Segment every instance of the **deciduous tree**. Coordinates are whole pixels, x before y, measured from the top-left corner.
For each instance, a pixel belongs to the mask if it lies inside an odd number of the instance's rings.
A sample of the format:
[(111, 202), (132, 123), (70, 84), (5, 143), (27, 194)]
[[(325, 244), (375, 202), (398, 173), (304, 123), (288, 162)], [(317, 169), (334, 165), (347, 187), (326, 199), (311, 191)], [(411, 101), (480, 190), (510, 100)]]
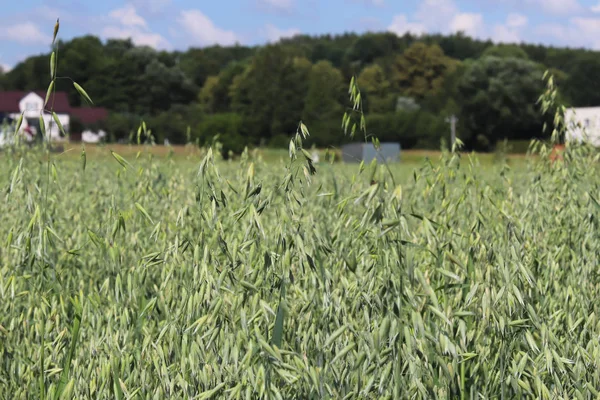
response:
[(375, 113), (385, 113), (393, 110), (394, 106), (394, 100), (399, 95), (398, 91), (392, 90), (391, 84), (386, 77), (383, 68), (377, 64), (373, 64), (363, 69), (358, 78), (358, 85), (365, 98), (364, 107), (366, 112)]
[(462, 118), (469, 132), (474, 145), (476, 141), (493, 144), (497, 141), (506, 138), (513, 139), (537, 136), (541, 131), (541, 115), (536, 102), (543, 89), (543, 70), (538, 64), (531, 61), (515, 58), (501, 58), (489, 56), (472, 63), (462, 77), (459, 87), (462, 99)]
[(442, 88), (445, 78), (457, 67), (457, 61), (445, 56), (441, 48), (437, 45), (428, 45), (422, 42), (416, 42), (401, 55), (398, 55), (392, 67), (392, 83), (396, 89), (407, 95), (422, 98), (429, 94), (435, 94)]

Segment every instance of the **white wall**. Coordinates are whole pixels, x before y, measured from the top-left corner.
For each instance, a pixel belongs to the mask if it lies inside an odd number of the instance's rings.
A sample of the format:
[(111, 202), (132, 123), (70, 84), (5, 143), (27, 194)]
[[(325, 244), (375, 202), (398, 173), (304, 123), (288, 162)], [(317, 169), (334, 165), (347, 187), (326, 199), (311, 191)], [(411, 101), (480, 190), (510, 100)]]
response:
[(582, 108), (575, 108), (567, 109), (565, 113), (565, 122), (567, 126), (566, 139), (568, 141), (588, 142), (594, 146), (600, 146), (600, 107), (586, 107)]
[(88, 143), (98, 143), (106, 136), (106, 132), (102, 130), (100, 130), (96, 133), (89, 130), (86, 130), (82, 132), (82, 141)]
[[(31, 92), (24, 97), (19, 103), (19, 108), (22, 113), (24, 113), (24, 120), (22, 126), (23, 129), (28, 126), (26, 118), (39, 119), (40, 113), (43, 108), (45, 99), (42, 98), (35, 93)], [(46, 129), (46, 134), (49, 135), (52, 140), (64, 140), (67, 139), (60, 136), (60, 130), (50, 113), (44, 113), (43, 117)], [(66, 132), (68, 132), (70, 122), (70, 118), (68, 114), (61, 114), (57, 113), (58, 118)], [(11, 114), (11, 118), (18, 119), (20, 114)]]
[(38, 117), (43, 108), (44, 104), (44, 99), (32, 92), (26, 95), (19, 103), (19, 109), (22, 114), (24, 111), (24, 118), (34, 118)]
[[(60, 137), (60, 129), (57, 125), (53, 118), (51, 114), (44, 114), (44, 118), (46, 125), (46, 131), (50, 136), (54, 140), (66, 140), (66, 137)], [(70, 119), (69, 115), (65, 114), (58, 114), (57, 112), (57, 116), (63, 127), (66, 133), (68, 133)]]

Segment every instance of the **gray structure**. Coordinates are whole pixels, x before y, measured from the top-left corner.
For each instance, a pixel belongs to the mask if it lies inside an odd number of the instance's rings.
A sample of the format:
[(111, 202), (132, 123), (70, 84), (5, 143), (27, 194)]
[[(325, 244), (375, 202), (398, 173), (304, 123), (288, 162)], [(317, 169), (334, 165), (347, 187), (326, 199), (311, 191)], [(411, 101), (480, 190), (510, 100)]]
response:
[(353, 162), (359, 162), (363, 161), (366, 163), (370, 163), (373, 159), (377, 158), (378, 162), (395, 162), (399, 161), (400, 155), (400, 144), (392, 142), (380, 143), (380, 148), (378, 153), (372, 142), (366, 143), (351, 143), (342, 146), (342, 157), (343, 161), (348, 163)]

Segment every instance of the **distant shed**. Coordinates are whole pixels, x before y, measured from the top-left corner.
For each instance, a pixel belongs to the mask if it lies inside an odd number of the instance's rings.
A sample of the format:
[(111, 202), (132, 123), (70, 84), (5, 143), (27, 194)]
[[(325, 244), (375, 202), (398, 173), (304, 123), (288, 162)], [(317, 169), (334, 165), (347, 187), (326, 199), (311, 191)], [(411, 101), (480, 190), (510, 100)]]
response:
[(347, 163), (364, 161), (366, 163), (370, 163), (373, 159), (377, 158), (378, 162), (397, 162), (400, 158), (400, 143), (390, 142), (380, 143), (379, 153), (375, 148), (372, 142), (367, 143), (350, 143), (342, 146), (342, 160)]
[(586, 142), (594, 146), (600, 147), (600, 107), (583, 107), (579, 108), (570, 108), (565, 111), (565, 121), (567, 126), (566, 137), (566, 141), (581, 142)]

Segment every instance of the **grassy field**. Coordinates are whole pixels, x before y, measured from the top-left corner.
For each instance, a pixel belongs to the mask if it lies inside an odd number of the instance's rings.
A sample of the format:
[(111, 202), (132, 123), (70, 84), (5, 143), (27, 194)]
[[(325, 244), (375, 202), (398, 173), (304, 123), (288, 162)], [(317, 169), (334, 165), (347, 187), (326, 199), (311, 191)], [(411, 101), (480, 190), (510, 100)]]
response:
[(596, 156), (581, 149), (567, 149), (566, 162), (551, 163), (545, 155), (494, 161), (495, 157), (405, 152), (403, 162), (389, 167), (321, 163), (313, 167), (298, 148), (294, 161), (285, 153), (257, 152), (228, 163), (191, 147), (170, 149), (108, 145), (88, 146), (83, 160), (80, 145), (52, 155), (49, 162), (34, 153), (0, 156), (3, 202), (0, 223), (0, 398), (91, 399), (222, 399), (571, 398), (598, 398), (600, 386), (599, 256), (600, 178)]
[[(192, 145), (173, 145), (169, 146), (157, 145), (152, 146), (109, 143), (111, 144), (84, 144), (87, 155), (90, 159), (97, 158), (112, 158), (111, 150), (127, 158), (136, 157), (139, 152), (149, 153), (158, 158), (166, 158), (195, 160), (199, 161), (205, 154), (205, 150)], [(408, 165), (412, 167), (417, 166), (427, 159), (437, 163), (442, 152), (433, 150), (402, 150), (400, 159), (400, 163)], [(250, 155), (256, 159), (266, 162), (286, 163), (289, 158), (288, 151), (284, 149), (257, 148), (249, 151)], [(79, 158), (82, 148), (82, 143), (65, 143), (58, 157), (69, 158)], [(328, 152), (335, 155), (336, 162), (341, 161), (341, 151), (338, 147), (329, 149), (317, 149), (321, 163), (325, 161)], [(497, 153), (478, 153), (477, 157), (480, 163), (488, 165), (499, 161)], [(527, 156), (523, 154), (506, 154), (507, 163), (522, 164)]]

